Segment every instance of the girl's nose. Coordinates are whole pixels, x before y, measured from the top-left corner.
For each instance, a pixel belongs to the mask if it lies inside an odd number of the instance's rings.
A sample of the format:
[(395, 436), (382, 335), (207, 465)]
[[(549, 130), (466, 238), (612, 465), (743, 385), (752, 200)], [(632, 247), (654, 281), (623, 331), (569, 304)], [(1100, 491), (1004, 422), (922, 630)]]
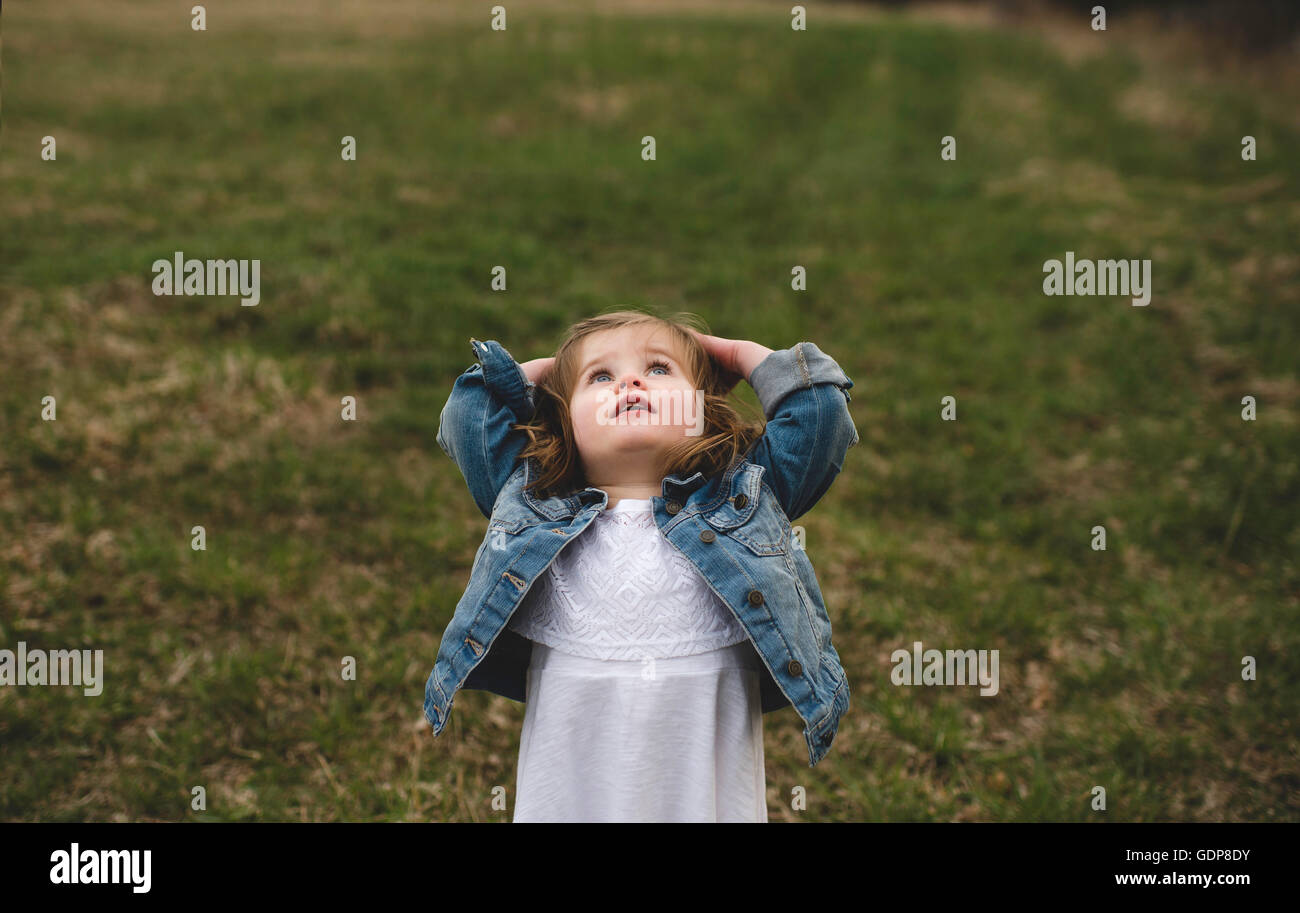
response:
[[(632, 376), (631, 379), (633, 385), (639, 387), (642, 385), (640, 380), (638, 377)], [(624, 379), (620, 384), (620, 388), (628, 386), (628, 380)]]

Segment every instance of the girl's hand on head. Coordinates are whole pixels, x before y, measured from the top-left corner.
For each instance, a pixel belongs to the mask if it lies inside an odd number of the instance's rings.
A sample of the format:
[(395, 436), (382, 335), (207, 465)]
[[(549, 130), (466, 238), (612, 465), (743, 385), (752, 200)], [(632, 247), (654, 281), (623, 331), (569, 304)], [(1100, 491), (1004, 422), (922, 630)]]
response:
[(738, 341), (701, 333), (693, 329), (688, 328), (711, 358), (717, 365), (722, 382), (724, 393), (730, 392), (742, 378), (735, 366), (736, 356), (736, 345)]
[(724, 392), (729, 392), (743, 378), (747, 380), (752, 371), (772, 350), (752, 341), (730, 339), (701, 333), (693, 329), (688, 328), (719, 367), (723, 380)]
[(534, 359), (525, 362), (520, 365), (528, 380), (534, 384), (541, 383), (552, 367), (555, 360), (554, 356)]

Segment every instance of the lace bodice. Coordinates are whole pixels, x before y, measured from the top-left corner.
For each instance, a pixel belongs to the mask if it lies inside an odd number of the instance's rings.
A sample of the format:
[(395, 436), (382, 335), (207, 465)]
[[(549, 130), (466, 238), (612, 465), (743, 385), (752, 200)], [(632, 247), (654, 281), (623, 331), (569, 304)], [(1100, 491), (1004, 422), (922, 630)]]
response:
[(663, 538), (655, 523), (650, 500), (622, 499), (614, 507), (602, 511), (574, 541), (570, 542), (534, 583), (508, 625), (526, 638), (569, 653), (597, 659), (637, 660), (692, 655), (738, 643), (746, 638), (745, 631), (688, 560)]

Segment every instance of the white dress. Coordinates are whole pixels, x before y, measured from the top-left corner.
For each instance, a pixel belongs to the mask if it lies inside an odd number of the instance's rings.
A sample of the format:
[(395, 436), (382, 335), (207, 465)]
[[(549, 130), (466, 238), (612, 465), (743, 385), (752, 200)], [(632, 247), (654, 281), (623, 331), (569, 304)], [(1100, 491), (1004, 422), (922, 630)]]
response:
[(686, 558), (667, 543), (655, 524), (650, 500), (623, 499), (600, 513), (535, 582), (508, 626), (534, 642), (528, 672), (513, 821), (519, 822), (767, 822), (759, 675), (762, 663), (742, 627)]

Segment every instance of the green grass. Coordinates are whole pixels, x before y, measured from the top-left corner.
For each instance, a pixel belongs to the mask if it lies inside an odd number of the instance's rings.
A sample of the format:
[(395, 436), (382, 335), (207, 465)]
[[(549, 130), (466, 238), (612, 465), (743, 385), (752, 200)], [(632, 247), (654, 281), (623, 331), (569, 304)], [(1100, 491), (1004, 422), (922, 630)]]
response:
[[(1114, 48), (1072, 64), (1029, 34), (961, 30), (887, 16), (830, 22), (795, 35), (780, 8), (767, 18), (511, 16), (508, 32), (406, 3), (359, 21), (327, 4), (282, 22), (247, 2), (211, 7), (206, 34), (168, 4), (146, 3), (119, 17), (93, 6), (15, 9), (5, 18), (0, 387), (0, 646), (105, 649), (105, 693), (90, 699), (69, 688), (0, 688), (0, 818), (15, 820), (509, 820), (490, 806), (493, 785), (513, 793), (522, 705), (480, 692), (461, 692), (449, 728), (435, 741), (421, 713), (423, 687), (486, 526), (433, 435), (453, 379), (472, 362), (468, 337), (500, 339), (520, 361), (550, 353), (567, 324), (615, 304), (694, 310), (718, 333), (781, 348), (812, 339), (856, 381), (851, 407), (862, 438), (828, 495), (803, 521), (853, 695), (830, 756), (812, 771), (793, 710), (764, 717), (772, 820), (1295, 820), (1300, 814), (1298, 625), (1300, 337), (1296, 130), (1227, 78), (1208, 85)], [(262, 259), (262, 301), (152, 296), (150, 264), (173, 253)], [(1042, 263), (1069, 250), (1084, 258), (1151, 258), (1156, 288), (1147, 309), (1120, 298), (1043, 296)], [(1000, 649), (1001, 692), (892, 686), (889, 655), (917, 639), (928, 647)], [(340, 421), (341, 396), (358, 396), (359, 422)], [(1260, 161), (1239, 159), (1244, 133), (1259, 138)], [(1241, 396), (1258, 397), (1259, 421), (1240, 421)], [(58, 422), (40, 421), (42, 396), (57, 396)], [(794, 264), (808, 268), (809, 291), (789, 289)], [(358, 161), (340, 160), (341, 136), (357, 137)], [(957, 137), (958, 161), (940, 161), (942, 136)], [(207, 551), (189, 550), (191, 526), (207, 528)], [(508, 292), (488, 288), (496, 264), (508, 268)], [(958, 422), (939, 421), (945, 395), (957, 397)], [(44, 135), (57, 137), (57, 162), (39, 160)], [(1244, 655), (1257, 657), (1258, 681), (1240, 681)], [(807, 788), (808, 811), (789, 811), (794, 786)], [(645, 134), (657, 137), (657, 162), (639, 158)], [(1107, 788), (1107, 812), (1089, 810), (1095, 785)], [(1089, 548), (1094, 525), (1107, 527), (1108, 550)], [(207, 811), (190, 809), (192, 787), (207, 789)], [(342, 657), (356, 658), (357, 681), (341, 680)]]

